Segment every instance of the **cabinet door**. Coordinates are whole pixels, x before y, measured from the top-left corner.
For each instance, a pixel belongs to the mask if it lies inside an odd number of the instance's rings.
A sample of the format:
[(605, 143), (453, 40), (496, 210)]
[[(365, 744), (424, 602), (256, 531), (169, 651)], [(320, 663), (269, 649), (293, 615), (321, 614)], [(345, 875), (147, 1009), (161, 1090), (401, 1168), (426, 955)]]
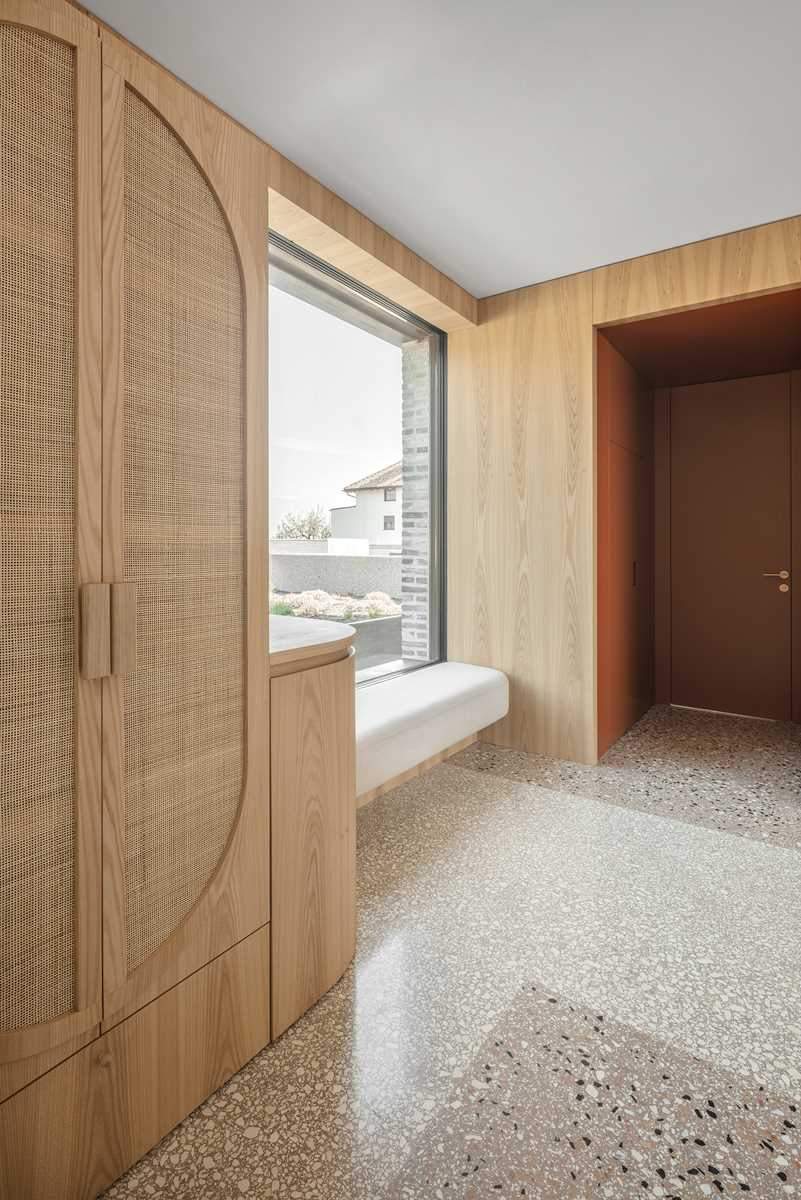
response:
[(276, 1038), (340, 979), (355, 951), (355, 713), (354, 652), (348, 658), (323, 666), (272, 679), (272, 835), (274, 840), (272, 938), (272, 1036)]
[(104, 686), (104, 1021), (115, 1023), (268, 921), (269, 890), (267, 724), (266, 468), (265, 391), (267, 186), (265, 149), (237, 125), (111, 35), (103, 37), (104, 281), (104, 574), (112, 592), (112, 674)]
[(18, 1061), (45, 1054), (48, 1066), (59, 1060), (60, 1050), (100, 1021), (100, 681), (79, 675), (79, 601), (81, 584), (100, 581), (100, 56), (95, 29), (81, 14), (51, 12), (31, 3), (0, 0), (0, 457), (0, 613), (0, 1065), (0, 1095), (31, 1077)]

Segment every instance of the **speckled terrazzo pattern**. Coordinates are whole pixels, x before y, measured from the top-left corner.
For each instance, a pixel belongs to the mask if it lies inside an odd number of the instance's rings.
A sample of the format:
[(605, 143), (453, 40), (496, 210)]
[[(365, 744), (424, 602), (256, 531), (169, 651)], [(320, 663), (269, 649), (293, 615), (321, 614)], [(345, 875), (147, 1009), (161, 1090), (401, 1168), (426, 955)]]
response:
[(801, 1195), (801, 1171), (798, 1104), (613, 1021), (594, 1010), (582, 1009), (533, 984), (522, 991), (483, 1045), (444, 1109), (415, 1144), (389, 1193), (401, 1197), (528, 1197), (532, 1200), (597, 1196), (621, 1200), (637, 1195), (681, 1200), (686, 1197), (749, 1195), (760, 1200)]
[[(796, 1113), (801, 1087), (801, 854), (780, 844), (719, 831), (710, 820), (677, 819), (658, 807), (612, 802), (568, 785), (560, 765), (550, 764), (558, 785), (528, 782), (468, 751), (361, 810), (358, 828), (359, 942), (355, 967), (303, 1020), (232, 1079), (107, 1193), (109, 1200), (145, 1197), (222, 1200), (244, 1196), (338, 1200), (529, 1195), (545, 1200), (646, 1195), (693, 1197), (743, 1194), (743, 1184), (760, 1198), (801, 1195)], [(628, 762), (639, 754), (637, 737), (659, 737), (659, 711), (629, 739)], [(703, 763), (686, 760), (703, 804)], [(723, 752), (714, 770), (726, 777)]]
[(451, 760), (458, 765), (638, 809), (785, 846), (801, 848), (801, 726), (736, 718), (658, 705), (610, 749), (596, 768), (565, 762), (541, 755), (530, 755), (476, 743)]

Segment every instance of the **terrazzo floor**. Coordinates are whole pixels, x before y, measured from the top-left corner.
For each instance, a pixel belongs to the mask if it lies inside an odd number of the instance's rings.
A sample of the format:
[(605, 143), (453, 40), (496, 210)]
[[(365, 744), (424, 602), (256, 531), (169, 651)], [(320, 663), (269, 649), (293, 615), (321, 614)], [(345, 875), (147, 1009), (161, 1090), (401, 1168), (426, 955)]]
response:
[(184, 1200), (238, 1200), (241, 1196), (323, 1200), (402, 1200), (525, 1196), (540, 1199), (751, 1196), (758, 1200), (801, 1195), (801, 728), (656, 707), (592, 769), (478, 744), (361, 810), (358, 827), (359, 938), (356, 962), (337, 986), (277, 1043), (259, 1055), (105, 1194), (109, 1200), (164, 1196)]

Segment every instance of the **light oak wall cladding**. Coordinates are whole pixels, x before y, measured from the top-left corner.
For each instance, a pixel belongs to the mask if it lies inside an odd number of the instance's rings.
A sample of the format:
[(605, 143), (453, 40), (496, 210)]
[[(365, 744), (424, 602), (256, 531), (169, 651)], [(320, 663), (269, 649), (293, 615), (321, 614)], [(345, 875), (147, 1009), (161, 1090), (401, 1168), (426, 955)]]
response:
[(653, 397), (628, 361), (600, 332), (596, 342), (597, 599), (598, 747), (599, 756), (645, 713), (653, 702), (653, 591), (654, 569), (653, 471)]
[(677, 309), (695, 307), (795, 286), (799, 281), (799, 264), (801, 260), (801, 218), (792, 218), (625, 261), (593, 272), (593, 320), (598, 325), (633, 319)]
[(801, 219), (795, 218), (669, 250), (480, 301), (478, 328), (452, 332), (449, 338), (449, 657), (502, 668), (510, 677), (510, 711), (506, 719), (482, 733), (483, 741), (592, 763), (597, 757), (596, 511), (594, 498), (597, 474), (594, 369), (594, 327), (786, 289), (801, 284)]
[(581, 761), (594, 761), (596, 740), (594, 554), (594, 475), (592, 277), (586, 273), (487, 299), (480, 304), (478, 329), (451, 334), (449, 341), (449, 559), (448, 657), (501, 668), (510, 679), (510, 713), (482, 734), (484, 741)]
[(447, 332), (476, 324), (478, 303), (476, 299), (365, 216), (271, 148), (269, 154), (270, 192), (270, 223), (272, 229), (356, 279)]

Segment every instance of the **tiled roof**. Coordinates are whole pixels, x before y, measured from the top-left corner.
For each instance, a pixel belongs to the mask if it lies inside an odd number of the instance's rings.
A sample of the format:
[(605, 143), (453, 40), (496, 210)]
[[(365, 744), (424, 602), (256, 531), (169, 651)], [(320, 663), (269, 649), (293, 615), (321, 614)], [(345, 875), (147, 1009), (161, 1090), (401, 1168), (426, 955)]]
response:
[(346, 485), (343, 490), (348, 493), (359, 490), (377, 489), (388, 487), (400, 487), (402, 483), (402, 462), (397, 462), (350, 484)]

